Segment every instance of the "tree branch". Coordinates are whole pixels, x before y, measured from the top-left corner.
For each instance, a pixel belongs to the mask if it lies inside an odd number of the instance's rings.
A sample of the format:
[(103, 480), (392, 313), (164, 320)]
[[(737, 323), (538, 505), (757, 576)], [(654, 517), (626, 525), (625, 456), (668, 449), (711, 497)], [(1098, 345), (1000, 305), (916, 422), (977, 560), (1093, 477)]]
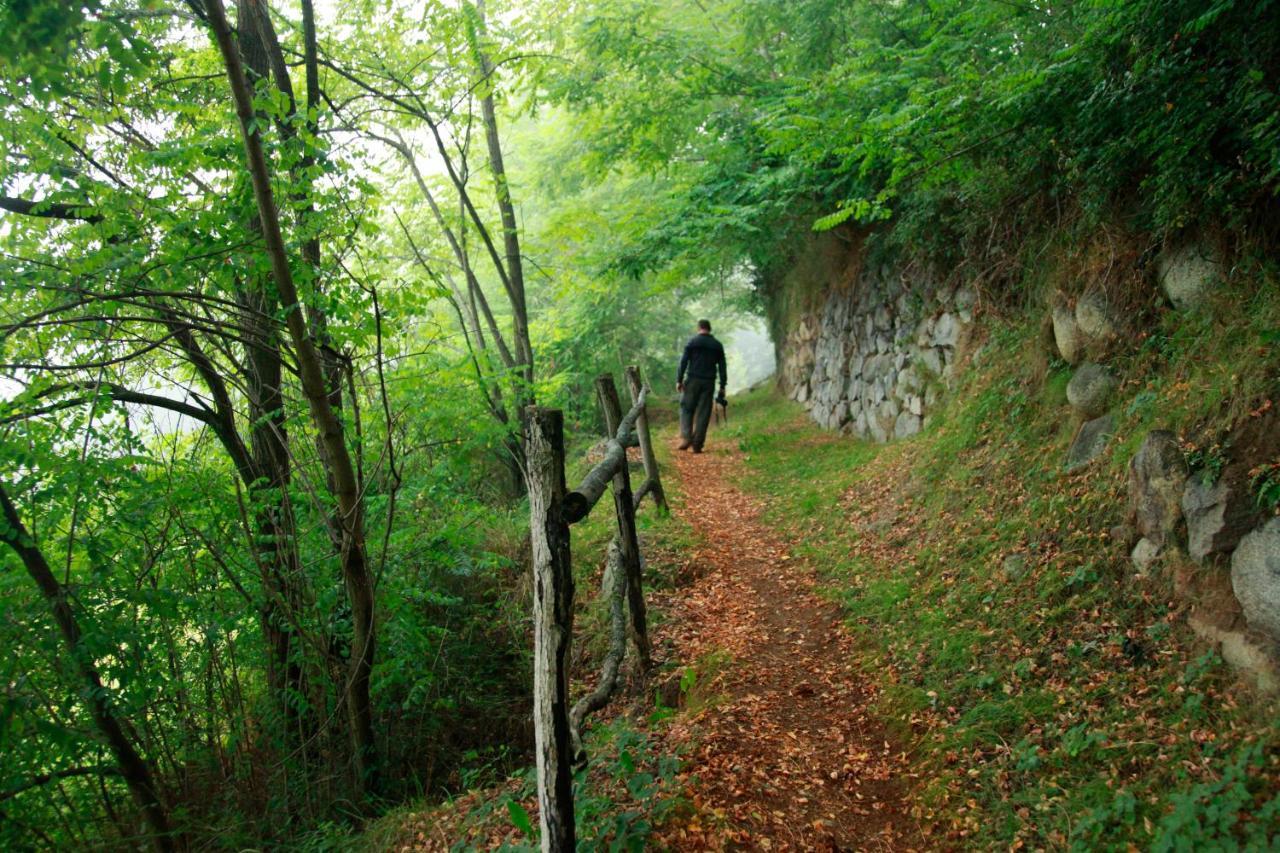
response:
[(103, 221), (102, 215), (93, 211), (92, 205), (74, 205), (55, 202), (35, 201), (0, 195), (0, 209), (19, 214), (33, 217), (98, 223)]
[(87, 776), (121, 776), (120, 769), (109, 766), (86, 766), (69, 768), (62, 770), (41, 774), (30, 779), (13, 788), (0, 792), (0, 803), (15, 797), (28, 790), (42, 786), (51, 782), (60, 781), (64, 779)]
[(71, 389), (82, 392), (80, 396), (63, 400), (34, 409), (5, 417), (0, 419), (1, 426), (51, 413), (84, 404), (98, 395), (104, 395), (119, 402), (162, 408), (216, 427), (216, 415), (212, 410), (191, 405), (185, 402), (162, 396), (135, 391), (113, 383), (84, 382), (59, 384), (43, 391), (34, 399), (43, 399)]
[(639, 442), (634, 429), (635, 422), (643, 411), (648, 391), (647, 387), (642, 389), (635, 403), (622, 420), (614, 437), (607, 442), (605, 456), (584, 478), (578, 488), (564, 496), (563, 515), (565, 523), (572, 524), (585, 518), (600, 498), (620, 467), (627, 464), (626, 447), (638, 446)]
[(600, 680), (595, 690), (579, 699), (570, 710), (570, 736), (574, 763), (579, 765), (585, 763), (587, 756), (582, 740), (581, 730), (587, 716), (605, 707), (616, 690), (619, 673), (626, 649), (625, 574), (619, 537), (615, 534), (608, 547), (606, 568), (604, 572), (605, 592), (609, 602), (610, 618), (610, 645), (601, 667)]

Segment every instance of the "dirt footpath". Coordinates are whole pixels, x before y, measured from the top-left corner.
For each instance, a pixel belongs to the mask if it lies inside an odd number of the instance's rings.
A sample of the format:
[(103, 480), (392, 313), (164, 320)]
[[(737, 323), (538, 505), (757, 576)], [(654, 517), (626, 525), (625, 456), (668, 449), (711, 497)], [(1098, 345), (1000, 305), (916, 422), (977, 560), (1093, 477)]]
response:
[(698, 578), (669, 602), (670, 620), (658, 631), (658, 640), (674, 658), (686, 662), (724, 658), (723, 663), (705, 667), (714, 673), (713, 684), (694, 685), (695, 702), (709, 697), (707, 707), (671, 729), (672, 740), (697, 744), (685, 760), (685, 770), (695, 778), (691, 792), (701, 815), (712, 814), (717, 825), (685, 827), (664, 841), (681, 849), (848, 850), (910, 850), (919, 845), (904, 797), (907, 761), (866, 708), (876, 687), (852, 667), (853, 643), (841, 625), (839, 607), (816, 596), (812, 571), (788, 559), (788, 543), (761, 520), (761, 503), (730, 484), (742, 461), (737, 451), (712, 444), (704, 454), (675, 453), (675, 465), (685, 498), (678, 511), (694, 526), (704, 543), (692, 557)]

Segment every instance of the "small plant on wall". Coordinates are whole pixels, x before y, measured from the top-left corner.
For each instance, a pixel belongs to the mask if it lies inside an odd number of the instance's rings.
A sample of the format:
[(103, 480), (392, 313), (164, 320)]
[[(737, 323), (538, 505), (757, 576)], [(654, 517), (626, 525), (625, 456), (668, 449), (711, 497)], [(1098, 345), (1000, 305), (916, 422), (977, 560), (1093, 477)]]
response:
[(1280, 457), (1250, 470), (1250, 480), (1252, 489), (1259, 507), (1268, 512), (1280, 512)]

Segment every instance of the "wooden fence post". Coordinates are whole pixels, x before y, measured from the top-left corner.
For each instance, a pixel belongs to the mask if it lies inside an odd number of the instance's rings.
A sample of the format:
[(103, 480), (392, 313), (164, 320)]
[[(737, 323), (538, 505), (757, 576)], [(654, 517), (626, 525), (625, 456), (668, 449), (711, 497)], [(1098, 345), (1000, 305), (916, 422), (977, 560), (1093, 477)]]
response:
[[(636, 426), (646, 477), (646, 481), (636, 494), (635, 503), (638, 505), (646, 493), (651, 493), (656, 506), (663, 512), (670, 512), (661, 481), (658, 465), (653, 448), (647, 420), (647, 413), (642, 413), (637, 420)], [(642, 388), (642, 382), (639, 367), (632, 365), (625, 368), (625, 375), (633, 405), (637, 400)]]
[(534, 720), (542, 853), (572, 853), (575, 848), (575, 833), (569, 714), (568, 661), (572, 632), (574, 590), (571, 569), (570, 532), (561, 512), (565, 494), (563, 416), (561, 411), (533, 406), (527, 409), (526, 440), (533, 568), (534, 668)]
[[(624, 455), (622, 464), (612, 480), (619, 542), (626, 579), (632, 639), (637, 651), (642, 671), (647, 671), (651, 666), (651, 654), (647, 628), (646, 608), (643, 593), (639, 544), (635, 521), (635, 508), (630, 484), (629, 465)], [(614, 436), (622, 420), (622, 413), (617, 389), (612, 376), (606, 373), (596, 378), (596, 385), (606, 424), (607, 435)]]

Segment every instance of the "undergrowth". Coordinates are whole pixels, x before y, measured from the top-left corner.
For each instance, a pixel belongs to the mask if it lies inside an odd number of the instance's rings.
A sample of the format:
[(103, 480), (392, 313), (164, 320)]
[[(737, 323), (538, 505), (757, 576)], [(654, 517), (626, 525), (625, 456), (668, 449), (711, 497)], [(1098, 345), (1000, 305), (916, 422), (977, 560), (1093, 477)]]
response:
[[(642, 851), (653, 830), (682, 804), (674, 794), (679, 760), (656, 749), (650, 737), (621, 717), (593, 732), (589, 763), (575, 773), (575, 811), (579, 849), (594, 851)], [(508, 825), (516, 829), (518, 838), (511, 840), (510, 832), (497, 849), (507, 851), (535, 851), (539, 849), (537, 818), (530, 805), (536, 798), (535, 778), (531, 770), (520, 778), (518, 786), (506, 795), (493, 798), (468, 814), (464, 831), (482, 839), (485, 826), (496, 826), (499, 833)], [(455, 853), (494, 847), (467, 839), (454, 842), (449, 849)]]
[[(726, 433), (747, 459), (743, 485), (768, 498), (769, 518), (790, 533), (797, 552), (821, 571), (828, 593), (843, 604), (865, 651), (864, 669), (884, 681), (879, 710), (918, 756), (924, 772), (915, 807), (933, 846), (995, 848), (1203, 850), (1274, 849), (1280, 844), (1280, 730), (1271, 701), (1256, 694), (1185, 626), (1186, 607), (1163, 572), (1136, 575), (1123, 545), (1108, 538), (1124, 514), (1126, 466), (1148, 429), (1174, 428), (1193, 450), (1212, 456), (1214, 437), (1276, 397), (1279, 354), (1267, 336), (1280, 325), (1280, 300), (1271, 281), (1252, 293), (1224, 293), (1217, 307), (1192, 316), (1164, 312), (1152, 330), (1112, 362), (1124, 381), (1115, 409), (1118, 429), (1105, 457), (1076, 473), (1064, 473), (1063, 460), (1075, 427), (1063, 396), (1069, 366), (1028, 357), (1040, 317), (1000, 318), (981, 352), (923, 434), (882, 447), (820, 431), (799, 408), (769, 390), (747, 396)], [(1260, 501), (1272, 501), (1273, 466), (1258, 468)]]
[[(575, 809), (579, 851), (639, 851), (649, 846), (652, 834), (670, 817), (686, 809), (679, 756), (665, 752), (654, 732), (699, 695), (694, 666), (681, 669), (681, 709), (667, 708), (649, 690), (666, 675), (661, 669), (645, 679), (627, 677), (609, 707), (589, 720), (585, 733), (589, 762), (575, 773)], [(322, 827), (308, 840), (307, 849), (369, 851), (392, 849), (468, 851), (474, 850), (537, 851), (539, 842), (533, 755), (504, 752), (501, 756), (474, 755), (461, 776), (462, 788), (442, 802), (420, 801), (389, 813), (356, 837), (337, 825)], [(608, 606), (600, 593), (607, 546), (616, 528), (612, 497), (608, 491), (586, 519), (572, 527), (572, 556), (575, 585), (575, 636), (572, 651), (572, 694), (574, 698), (592, 689), (608, 643)], [(639, 507), (636, 517), (648, 593), (669, 591), (685, 582), (696, 533), (678, 514), (660, 512), (649, 497)], [(590, 451), (597, 439), (585, 433), (574, 433), (566, 453), (566, 479), (571, 489), (597, 460)], [(673, 418), (660, 399), (649, 406), (650, 419), (656, 429)], [(678, 510), (682, 497), (671, 473), (666, 483), (668, 501)], [(650, 634), (664, 619), (662, 608), (650, 605), (648, 613)], [(670, 470), (669, 448), (662, 442), (654, 442), (663, 471)], [(644, 482), (644, 471), (633, 462), (630, 472), (633, 491)], [(510, 776), (510, 766), (525, 766), (523, 771)]]

